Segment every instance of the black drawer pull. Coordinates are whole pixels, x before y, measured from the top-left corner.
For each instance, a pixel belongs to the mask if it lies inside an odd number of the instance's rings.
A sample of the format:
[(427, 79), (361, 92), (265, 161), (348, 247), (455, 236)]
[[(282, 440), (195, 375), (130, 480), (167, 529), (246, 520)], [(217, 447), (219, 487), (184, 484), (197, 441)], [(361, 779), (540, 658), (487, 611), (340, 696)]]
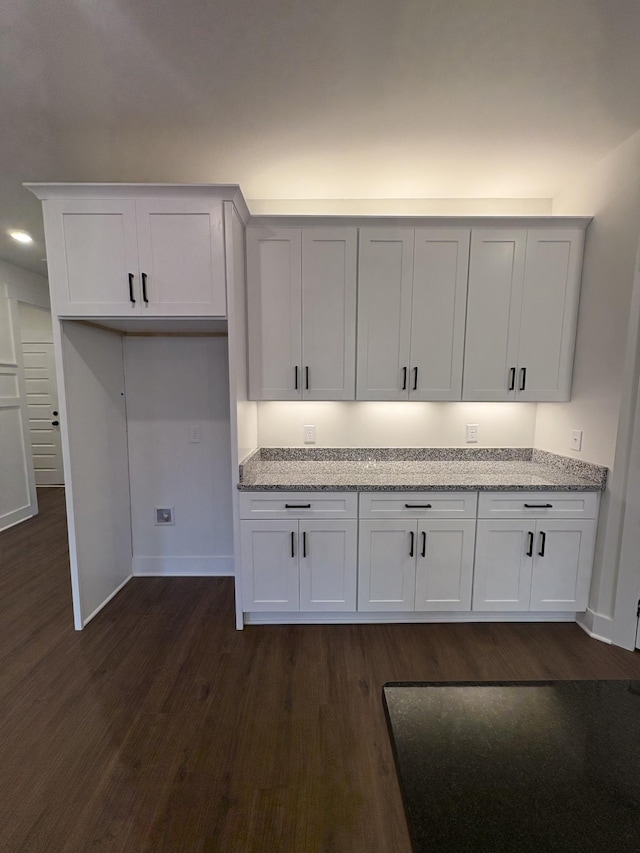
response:
[(426, 543), (427, 535), (425, 531), (423, 531), (422, 534), (422, 545), (421, 556), (423, 559), (426, 555)]
[(415, 535), (413, 531), (411, 531), (410, 534), (410, 547), (409, 556), (412, 557), (414, 556), (414, 549)]
[(296, 504), (298, 505), (289, 504), (285, 503), (285, 508), (288, 509), (308, 509), (312, 508), (310, 503), (306, 504)]
[(544, 557), (545, 553), (546, 536), (546, 532), (540, 531), (540, 548), (537, 554), (541, 557)]
[(418, 368), (417, 366), (413, 368), (414, 372), (414, 374), (413, 391), (417, 390), (418, 384)]
[(432, 504), (417, 505), (419, 504), (411, 504), (405, 503), (404, 506), (408, 509), (428, 509), (432, 508)]
[(142, 288), (143, 300), (146, 304), (150, 304), (147, 295), (147, 274), (143, 272), (142, 274), (141, 272)]
[(534, 533), (530, 531), (528, 533), (529, 540), (528, 544), (528, 548), (526, 552), (526, 554), (529, 558), (533, 556), (533, 551)]
[(553, 508), (553, 505), (549, 503), (543, 504), (532, 504), (524, 503), (524, 507), (527, 508)]
[(135, 305), (136, 301), (134, 297), (133, 288), (133, 282), (134, 276), (133, 272), (128, 274), (129, 286), (129, 296), (131, 304)]
[(402, 390), (406, 390), (407, 388), (407, 374), (408, 370), (406, 366), (404, 367), (403, 368), (403, 381)]
[(307, 365), (305, 368), (305, 390), (309, 390), (309, 368)]
[(293, 530), (291, 533), (291, 558), (295, 558), (295, 533)]
[(303, 558), (307, 557), (306, 536), (306, 532), (303, 531)]
[(515, 383), (516, 369), (517, 368), (514, 367), (510, 368), (510, 377), (508, 389), (509, 391), (513, 391), (515, 388)]
[(521, 368), (521, 376), (520, 389), (521, 391), (525, 390), (526, 384), (526, 374), (527, 368)]
[(295, 379), (294, 380), (294, 386), (295, 390), (298, 390), (299, 384), (299, 367), (296, 365), (294, 368)]

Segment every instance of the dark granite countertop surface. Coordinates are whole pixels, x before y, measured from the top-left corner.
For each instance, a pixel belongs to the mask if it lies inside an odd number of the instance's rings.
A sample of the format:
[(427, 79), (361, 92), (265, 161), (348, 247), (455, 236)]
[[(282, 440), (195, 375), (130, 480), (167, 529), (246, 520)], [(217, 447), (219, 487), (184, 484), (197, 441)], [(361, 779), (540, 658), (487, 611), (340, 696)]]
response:
[(437, 491), (469, 490), (566, 491), (601, 491), (605, 486), (607, 468), (532, 449), (478, 449), (472, 452), (464, 448), (362, 449), (325, 448), (321, 449), (261, 448), (241, 464), (239, 490), (330, 491)]
[(385, 685), (383, 695), (399, 779), (415, 853), (443, 853), (516, 851), (520, 853), (638, 853), (640, 843), (640, 681), (565, 681), (459, 684)]

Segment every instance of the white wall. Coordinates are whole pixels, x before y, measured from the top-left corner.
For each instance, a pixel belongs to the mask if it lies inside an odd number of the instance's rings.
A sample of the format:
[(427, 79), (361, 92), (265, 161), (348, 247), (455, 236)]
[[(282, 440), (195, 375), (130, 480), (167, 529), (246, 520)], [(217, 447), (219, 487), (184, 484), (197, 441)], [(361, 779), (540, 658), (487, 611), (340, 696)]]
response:
[[(610, 637), (616, 587), (630, 436), (628, 432), (629, 412), (635, 408), (634, 368), (637, 328), (630, 320), (635, 262), (640, 226), (640, 132), (609, 155), (579, 181), (554, 199), (553, 215), (591, 215), (595, 217), (587, 233), (577, 334), (572, 400), (564, 404), (539, 404), (535, 432), (535, 447), (608, 466), (612, 469), (602, 503), (589, 615), (596, 633)], [(568, 447), (570, 429), (584, 429), (583, 451), (573, 454)]]
[[(208, 575), (233, 573), (232, 489), (227, 344), (227, 337), (125, 337), (124, 348), (133, 551), (133, 574)], [(175, 524), (164, 526), (155, 525), (155, 507), (173, 507), (175, 514)], [(201, 434), (198, 442), (191, 441), (194, 428)]]
[(390, 216), (546, 216), (552, 214), (552, 198), (400, 198), (364, 199), (252, 199), (247, 202), (253, 216), (266, 215), (332, 215), (367, 216), (371, 215)]
[[(303, 446), (303, 425), (317, 425), (317, 447), (479, 446), (484, 447), (532, 447), (534, 443), (536, 404), (509, 403), (328, 402), (261, 402), (258, 406), (258, 445), (263, 446)], [(479, 427), (479, 442), (475, 445), (466, 445), (466, 423), (477, 423)]]
[(53, 343), (53, 337), (52, 318), (50, 309), (26, 303), (22, 301), (18, 303), (19, 314), (20, 336), (23, 343)]

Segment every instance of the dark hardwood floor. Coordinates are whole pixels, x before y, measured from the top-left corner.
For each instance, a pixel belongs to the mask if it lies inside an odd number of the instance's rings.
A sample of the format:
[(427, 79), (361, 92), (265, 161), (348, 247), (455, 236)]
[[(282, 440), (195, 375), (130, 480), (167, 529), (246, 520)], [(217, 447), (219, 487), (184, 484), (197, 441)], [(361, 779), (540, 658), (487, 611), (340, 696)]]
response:
[(409, 853), (410, 846), (382, 708), (381, 689), (384, 682), (410, 680), (640, 678), (640, 656), (590, 639), (574, 624), (494, 624), (247, 627), (242, 633), (234, 630), (233, 587), (231, 579), (135, 579), (81, 632), (73, 631), (62, 489), (39, 490), (41, 515), (0, 535), (0, 851), (93, 851), (172, 851)]

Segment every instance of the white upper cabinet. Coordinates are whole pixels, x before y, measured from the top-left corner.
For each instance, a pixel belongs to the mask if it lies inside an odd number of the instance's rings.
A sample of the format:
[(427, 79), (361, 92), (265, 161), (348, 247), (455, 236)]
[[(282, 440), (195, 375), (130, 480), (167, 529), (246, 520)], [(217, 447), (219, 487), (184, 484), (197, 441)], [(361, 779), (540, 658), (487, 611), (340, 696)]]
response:
[(226, 294), (222, 226), (222, 206), (219, 200), (202, 198), (86, 199), (65, 198), (45, 200), (44, 207), (49, 272), (54, 309), (58, 315), (71, 317), (170, 316), (224, 316), (226, 312)]
[(478, 229), (472, 234), (466, 328), (463, 399), (483, 401), (560, 401), (569, 399), (575, 336), (584, 234), (580, 229)]
[(461, 396), (465, 312), (469, 249), (469, 230), (431, 228), (409, 229), (371, 229), (360, 232), (357, 398), (364, 400), (459, 400)]
[(250, 398), (260, 400), (353, 400), (355, 393), (355, 341), (356, 305), (357, 230), (353, 228), (291, 228), (249, 228), (247, 242), (248, 264), (248, 301)]

